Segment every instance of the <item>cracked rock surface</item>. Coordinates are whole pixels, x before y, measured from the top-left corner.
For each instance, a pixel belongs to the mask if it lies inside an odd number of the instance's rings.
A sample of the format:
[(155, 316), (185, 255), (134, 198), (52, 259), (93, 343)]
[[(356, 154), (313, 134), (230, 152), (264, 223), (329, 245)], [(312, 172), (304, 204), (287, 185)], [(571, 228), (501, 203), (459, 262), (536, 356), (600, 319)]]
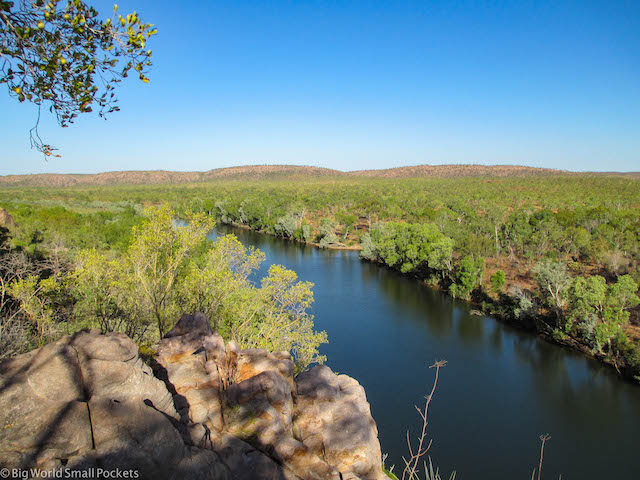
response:
[(184, 316), (157, 345), (152, 369), (139, 358), (136, 344), (124, 335), (81, 332), (0, 364), (0, 467), (49, 470), (64, 467), (82, 471), (91, 468), (138, 470), (140, 479), (193, 479), (353, 480), (384, 480), (377, 430), (363, 389), (354, 378), (334, 374), (327, 366), (318, 366), (295, 377), (292, 359), (287, 352), (272, 353), (258, 349), (241, 350), (232, 342), (226, 345), (221, 337), (210, 329), (208, 318), (200, 314)]

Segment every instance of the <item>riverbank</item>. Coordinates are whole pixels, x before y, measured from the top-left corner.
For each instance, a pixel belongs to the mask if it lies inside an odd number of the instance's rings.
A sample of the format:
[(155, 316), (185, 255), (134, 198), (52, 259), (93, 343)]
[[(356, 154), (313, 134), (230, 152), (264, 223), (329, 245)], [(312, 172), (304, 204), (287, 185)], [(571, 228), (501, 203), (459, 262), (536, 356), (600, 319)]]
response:
[[(584, 356), (592, 358), (609, 367), (622, 379), (636, 386), (640, 385), (640, 378), (637, 371), (625, 366), (618, 365), (615, 360), (604, 354), (599, 354), (588, 346), (567, 335), (559, 335), (550, 328), (544, 329), (539, 329), (524, 325), (520, 322), (497, 311), (489, 309), (489, 311), (481, 310), (487, 315), (510, 326), (521, 330), (530, 332), (538, 337), (551, 344), (569, 350), (578, 352)], [(536, 326), (542, 324), (547, 325), (544, 321), (545, 317), (540, 316), (533, 319)], [(482, 308), (486, 306), (469, 300), (469, 304)]]
[[(528, 478), (539, 453), (539, 434), (550, 433), (554, 438), (545, 450), (545, 469), (549, 478), (604, 478), (613, 460), (618, 472), (626, 472), (632, 477), (634, 467), (630, 454), (639, 427), (640, 389), (619, 378), (615, 371), (595, 359), (568, 348), (560, 348), (535, 334), (500, 321), (470, 314), (470, 303), (454, 299), (412, 277), (374, 263), (361, 261), (356, 252), (310, 248), (270, 235), (219, 225), (212, 237), (234, 233), (243, 244), (264, 251), (268, 263), (280, 264), (297, 272), (300, 279), (314, 283), (313, 311), (316, 327), (327, 331), (329, 342), (320, 350), (333, 370), (357, 378), (366, 390), (372, 413), (378, 425), (382, 452), (388, 453), (387, 464), (399, 468), (406, 453), (406, 433), (416, 434), (420, 419), (412, 405), (421, 405), (433, 379), (433, 371), (427, 367), (442, 358), (448, 362), (441, 374), (441, 386), (430, 410), (429, 428), (433, 444), (430, 454), (443, 473), (457, 471), (459, 477), (486, 480), (498, 478)], [(614, 446), (597, 441), (604, 436), (621, 439)], [(265, 268), (253, 278), (258, 284), (268, 272)], [(478, 442), (479, 436), (491, 438), (491, 442)], [(585, 455), (595, 460), (587, 465), (584, 461)], [(487, 462), (486, 458), (501, 458), (500, 462)]]
[(361, 251), (363, 247), (359, 244), (347, 245), (341, 243), (329, 244), (326, 246), (321, 246), (319, 242), (302, 241), (298, 239), (284, 236), (272, 232), (261, 230), (257, 230), (248, 225), (233, 222), (229, 223), (221, 223), (224, 225), (235, 228), (251, 231), (265, 235), (269, 235), (278, 238), (300, 244), (315, 247), (321, 249), (352, 251)]
[[(640, 372), (638, 368), (628, 364), (626, 357), (614, 357), (598, 352), (576, 339), (550, 326), (553, 320), (548, 314), (541, 314), (522, 319), (517, 318), (514, 314), (514, 303), (516, 299), (508, 294), (501, 294), (496, 297), (490, 295), (483, 287), (489, 280), (489, 273), (496, 271), (495, 266), (484, 269), (485, 279), (473, 292), (470, 298), (462, 299), (494, 319), (524, 331), (530, 332), (551, 344), (575, 351), (592, 358), (615, 370), (619, 376), (635, 385), (640, 385)], [(248, 225), (232, 223), (224, 225), (232, 227), (267, 235), (300, 244), (328, 250), (362, 251), (363, 247), (359, 244), (349, 245), (333, 244), (323, 247), (317, 242), (306, 242), (293, 238), (289, 238), (271, 232), (256, 230)], [(435, 284), (425, 277), (414, 273), (405, 274), (446, 295), (450, 295), (450, 291), (439, 284)], [(528, 291), (532, 290), (533, 280), (521, 274), (521, 280), (517, 286), (520, 289), (528, 287)], [(383, 267), (389, 268), (384, 262), (361, 258), (362, 261), (369, 261)]]

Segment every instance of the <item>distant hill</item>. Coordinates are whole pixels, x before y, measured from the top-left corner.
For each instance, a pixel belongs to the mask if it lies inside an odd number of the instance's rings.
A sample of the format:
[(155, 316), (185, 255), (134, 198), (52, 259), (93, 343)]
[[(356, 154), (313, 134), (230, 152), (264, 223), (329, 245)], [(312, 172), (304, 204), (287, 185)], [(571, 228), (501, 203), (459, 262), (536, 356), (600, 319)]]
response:
[(522, 166), (502, 165), (486, 166), (488, 165), (463, 165), (454, 164), (450, 165), (424, 165), (401, 167), (387, 169), (373, 170), (364, 170), (351, 172), (351, 174), (363, 176), (389, 178), (409, 178), (428, 177), (445, 178), (468, 177), (480, 177), (485, 176), (502, 177), (540, 176), (566, 174), (571, 174), (571, 172), (561, 170), (531, 167)]
[(215, 169), (203, 172), (147, 171), (121, 171), (92, 174), (40, 174), (0, 176), (0, 185), (63, 187), (78, 185), (88, 185), (103, 186), (128, 184), (132, 185), (157, 184), (176, 184), (205, 182), (220, 179), (266, 179), (327, 176), (334, 176), (345, 175), (344, 172), (324, 168), (305, 166), (271, 165), (262, 165), (258, 166), (244, 166)]
[(255, 166), (243, 166), (215, 169), (203, 173), (204, 180), (210, 180), (220, 178), (233, 179), (231, 178), (248, 179), (255, 179), (285, 177), (309, 177), (332, 176), (342, 176), (346, 174), (340, 171), (326, 168), (307, 166), (277, 165), (259, 165)]
[(129, 184), (157, 184), (198, 182), (203, 173), (197, 172), (144, 171), (121, 171), (119, 172), (109, 172), (94, 174), (48, 174), (12, 175), (0, 176), (0, 185), (38, 186), (55, 187), (66, 187), (76, 185), (104, 185)]
[(366, 177), (389, 178), (411, 178), (506, 177), (565, 175), (584, 175), (627, 176), (640, 179), (640, 172), (606, 172), (602, 173), (594, 172), (579, 173), (560, 170), (521, 166), (499, 165), (492, 166), (478, 165), (423, 165), (374, 170), (365, 170), (346, 172), (319, 167), (284, 165), (256, 165), (214, 169), (203, 172), (145, 171), (121, 171), (92, 174), (41, 174), (0, 176), (0, 186), (24, 186), (65, 187), (77, 185), (98, 186), (123, 185), (138, 185), (199, 183), (220, 180), (258, 180), (299, 179), (323, 177)]
[(565, 170), (511, 165), (484, 165), (462, 164), (451, 164), (447, 165), (422, 165), (373, 170), (363, 170), (347, 172), (350, 175), (385, 178), (421, 178), (425, 177), (438, 178), (483, 177), (519, 177), (565, 175), (575, 176), (579, 175), (586, 176), (622, 176), (640, 179), (640, 172), (573, 172)]

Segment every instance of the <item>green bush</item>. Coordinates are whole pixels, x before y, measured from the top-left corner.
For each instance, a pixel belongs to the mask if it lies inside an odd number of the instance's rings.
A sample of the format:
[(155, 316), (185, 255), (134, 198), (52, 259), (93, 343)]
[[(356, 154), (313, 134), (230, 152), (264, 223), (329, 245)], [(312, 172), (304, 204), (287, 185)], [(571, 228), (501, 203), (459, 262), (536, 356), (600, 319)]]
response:
[(497, 270), (490, 278), (491, 286), (494, 293), (499, 294), (503, 292), (506, 282), (505, 277), (505, 273), (501, 270)]

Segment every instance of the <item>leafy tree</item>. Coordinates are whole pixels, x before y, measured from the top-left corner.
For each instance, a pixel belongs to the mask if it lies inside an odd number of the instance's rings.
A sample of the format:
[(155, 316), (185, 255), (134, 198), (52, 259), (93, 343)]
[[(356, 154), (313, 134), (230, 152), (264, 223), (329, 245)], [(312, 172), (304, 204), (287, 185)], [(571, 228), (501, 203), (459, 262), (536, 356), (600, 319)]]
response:
[(104, 254), (94, 251), (82, 252), (78, 267), (74, 273), (77, 301), (76, 319), (89, 325), (96, 324), (104, 331), (121, 331), (139, 341), (148, 340), (149, 327), (156, 323), (158, 336), (163, 336), (169, 326), (169, 321), (188, 313), (203, 312), (211, 319), (212, 326), (228, 339), (234, 339), (243, 348), (263, 348), (273, 351), (287, 350), (292, 353), (298, 370), (306, 368), (310, 363), (323, 361), (324, 357), (319, 354), (319, 346), (327, 341), (326, 333), (313, 331), (313, 318), (308, 311), (313, 299), (310, 282), (297, 282), (296, 273), (279, 266), (273, 266), (258, 288), (251, 279), (266, 257), (258, 250), (244, 247), (234, 235), (222, 236), (212, 243), (205, 243), (206, 235), (213, 223), (200, 215), (192, 215), (185, 226), (174, 226), (172, 210), (165, 206), (147, 210), (148, 219), (139, 227), (134, 228), (134, 240), (129, 249), (120, 256), (110, 259)]
[(36, 345), (41, 346), (56, 337), (58, 324), (64, 316), (62, 309), (66, 303), (62, 297), (66, 296), (64, 279), (53, 277), (42, 279), (34, 275), (30, 275), (26, 278), (17, 280), (10, 285), (8, 289), (9, 294), (19, 302), (21, 312), (27, 321), (31, 323), (35, 332)]
[(298, 371), (305, 369), (311, 363), (321, 363), (327, 358), (319, 354), (319, 345), (327, 342), (327, 335), (325, 331), (317, 332), (313, 331), (313, 316), (307, 312), (313, 302), (312, 283), (308, 282), (298, 282), (296, 273), (279, 265), (272, 265), (269, 269), (268, 275), (262, 279), (259, 294), (263, 301), (263, 307), (259, 312), (260, 320), (257, 324), (257, 329), (241, 343), (245, 345), (265, 348), (271, 351), (279, 351), (286, 350), (292, 353)]
[(336, 215), (336, 219), (343, 227), (343, 241), (346, 240), (350, 229), (356, 225), (358, 218), (356, 215), (350, 213), (340, 212)]
[(166, 205), (160, 208), (152, 207), (146, 210), (148, 220), (141, 225), (133, 228), (133, 242), (127, 252), (126, 257), (136, 281), (135, 285), (138, 296), (155, 319), (160, 337), (164, 335), (171, 320), (176, 316), (172, 298), (176, 282), (184, 274), (188, 259), (206, 240), (206, 235), (214, 226), (213, 220), (201, 214), (192, 215), (185, 226), (178, 228), (174, 225), (174, 212)]
[(374, 241), (372, 238), (371, 234), (367, 232), (363, 236), (361, 240), (361, 245), (362, 249), (360, 253), (360, 256), (365, 259), (373, 261), (377, 261), (379, 258), (378, 251)]
[(454, 297), (468, 299), (473, 289), (481, 283), (485, 262), (484, 258), (478, 258), (474, 259), (470, 256), (466, 256), (461, 260), (457, 270), (457, 278), (456, 282), (450, 286), (450, 292)]
[(515, 298), (516, 302), (516, 307), (513, 312), (516, 318), (523, 321), (530, 320), (537, 314), (537, 309), (536, 305), (529, 296), (523, 291), (519, 289), (516, 289), (516, 294)]
[(295, 234), (295, 238), (301, 242), (306, 243), (311, 242), (313, 238), (313, 234), (311, 225), (304, 223), (297, 229)]
[(576, 278), (571, 286), (570, 292), (571, 300), (571, 309), (573, 314), (579, 316), (585, 316), (586, 314), (594, 312), (599, 316), (603, 317), (607, 298), (608, 289), (605, 278), (597, 275), (590, 277), (580, 277)]
[(253, 288), (249, 278), (259, 267), (266, 257), (258, 250), (245, 248), (234, 235), (225, 235), (217, 239), (200, 259), (190, 262), (178, 287), (177, 303), (184, 313), (202, 312), (210, 318), (213, 327), (227, 338), (234, 338), (233, 326), (255, 316), (259, 304), (249, 304), (247, 291)]
[(495, 204), (488, 208), (486, 213), (488, 221), (489, 221), (493, 231), (493, 237), (495, 250), (495, 254), (497, 257), (500, 253), (501, 247), (499, 234), (504, 218), (504, 207)]
[(292, 214), (288, 214), (278, 218), (274, 227), (276, 234), (280, 235), (286, 238), (294, 238), (296, 231), (298, 227), (298, 221), (296, 217)]
[(323, 218), (320, 227), (318, 236), (319, 244), (320, 248), (327, 248), (332, 245), (338, 243), (338, 239), (335, 233), (335, 223), (331, 219), (327, 218)]
[(423, 267), (434, 270), (447, 272), (451, 270), (451, 260), (453, 249), (453, 240), (443, 235), (434, 224), (411, 224), (391, 222), (372, 230), (371, 238), (375, 244), (379, 257), (384, 263), (405, 273), (411, 272)]
[(587, 255), (590, 245), (591, 240), (591, 236), (588, 231), (584, 228), (579, 226), (574, 226), (569, 228), (568, 227), (566, 234), (568, 238), (568, 248), (570, 253), (576, 253), (580, 255)]
[[(568, 333), (578, 334), (589, 346), (594, 346), (598, 343), (596, 337), (596, 331), (597, 325), (603, 320), (607, 294), (607, 285), (605, 279), (600, 276), (593, 276), (588, 278), (580, 277), (576, 278), (572, 284), (569, 292), (570, 298), (569, 314), (564, 330)], [(602, 327), (600, 327), (600, 337), (602, 337)]]
[(625, 310), (638, 304), (640, 300), (636, 294), (638, 288), (637, 284), (630, 275), (625, 275), (618, 278), (618, 281), (609, 288), (609, 296), (607, 304), (607, 308), (611, 311), (611, 316), (624, 321), (628, 320), (629, 314)]
[(13, 248), (11, 244), (11, 232), (0, 226), (0, 360), (16, 354), (22, 353), (47, 341), (55, 339), (60, 331), (59, 324), (67, 320), (73, 301), (68, 288), (66, 273), (68, 264), (55, 250), (49, 258), (43, 258), (39, 255), (28, 255), (23, 248)]
[[(99, 107), (99, 115), (103, 116), (119, 109), (114, 93), (116, 85), (133, 69), (143, 82), (148, 82), (146, 75), (150, 66), (151, 51), (146, 48), (146, 40), (157, 32), (152, 25), (142, 22), (137, 14), (117, 15), (117, 6), (114, 6), (114, 16), (105, 20), (99, 19), (97, 10), (81, 0), (36, 0), (15, 2), (0, 0), (0, 83), (6, 83), (10, 94), (21, 102), (30, 101), (41, 107), (48, 105), (62, 127), (68, 126), (81, 113), (91, 112), (94, 106)], [(42, 142), (38, 135), (37, 123), (31, 133), (31, 145), (46, 155), (52, 155), (54, 148)]]
[(232, 221), (229, 216), (227, 205), (222, 201), (219, 200), (215, 202), (215, 210), (216, 215), (222, 223), (226, 224), (230, 224)]
[(102, 332), (123, 332), (135, 341), (142, 342), (149, 329), (154, 323), (154, 318), (145, 306), (136, 293), (138, 289), (137, 280), (130, 270), (130, 266), (125, 257), (118, 257), (110, 259), (105, 255), (94, 250), (80, 252), (78, 259), (78, 266), (72, 273), (74, 293), (77, 299), (74, 309), (74, 315), (78, 326), (90, 326), (97, 325)]
[(497, 270), (490, 278), (492, 289), (496, 294), (501, 294), (504, 290), (505, 284), (506, 282), (505, 277), (505, 273), (501, 270)]
[(562, 310), (566, 304), (567, 294), (567, 290), (571, 283), (571, 278), (564, 263), (556, 261), (546, 258), (536, 264), (533, 270), (542, 296), (554, 310), (558, 316), (562, 316)]
[(291, 351), (299, 371), (305, 368), (311, 363), (321, 363), (325, 358), (318, 353), (319, 345), (327, 341), (326, 333), (313, 331), (313, 317), (307, 312), (313, 301), (312, 284), (308, 282), (297, 282), (296, 273), (281, 266), (272, 266), (258, 288), (250, 279), (264, 261), (265, 255), (258, 250), (244, 247), (232, 234), (217, 239), (207, 251), (202, 260), (190, 262), (186, 273), (177, 288), (179, 292), (176, 299), (177, 308), (182, 313), (201, 311), (210, 317), (213, 326), (226, 338), (235, 340), (242, 348), (264, 348), (271, 351)]
[(608, 286), (603, 276), (594, 276), (586, 278), (579, 277), (573, 282), (570, 292), (571, 303), (569, 320), (566, 327), (567, 331), (578, 328), (591, 332), (590, 337), (597, 351), (602, 352), (605, 345), (612, 351), (612, 338), (621, 333), (621, 327), (628, 322), (629, 316), (628, 309), (636, 305), (640, 302), (636, 294), (637, 284), (628, 274), (619, 278), (615, 284)]

